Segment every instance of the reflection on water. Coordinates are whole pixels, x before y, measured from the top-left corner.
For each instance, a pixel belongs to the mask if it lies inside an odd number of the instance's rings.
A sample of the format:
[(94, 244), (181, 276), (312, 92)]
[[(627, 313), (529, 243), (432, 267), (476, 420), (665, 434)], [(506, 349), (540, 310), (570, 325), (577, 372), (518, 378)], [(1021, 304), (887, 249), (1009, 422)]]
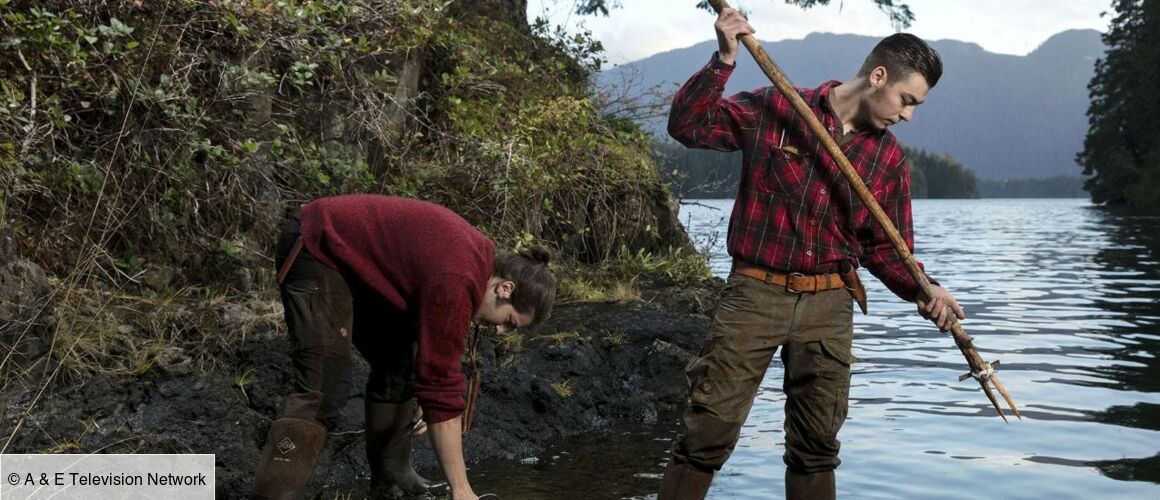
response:
[[(957, 382), (967, 365), (949, 337), (938, 332), (863, 270), (870, 295), (870, 315), (855, 317), (855, 364), (849, 418), (841, 434), (843, 463), (837, 478), (840, 498), (1160, 498), (1160, 338), (1160, 218), (1114, 216), (1089, 206), (1085, 200), (917, 200), (914, 205), (918, 257), (965, 307), (970, 318), (963, 324), (986, 360), (1002, 360), (1000, 375), (1026, 418), (1004, 425), (974, 381)], [(477, 473), (504, 498), (619, 498), (643, 496), (656, 489), (676, 420), (671, 418), (656, 430), (602, 434), (560, 445), (574, 454), (543, 458), (535, 465), (486, 465)], [(736, 451), (714, 483), (710, 499), (763, 499), (780, 497), (782, 490), (782, 369), (775, 360), (762, 385)], [(729, 269), (724, 236), (731, 200), (703, 200), (683, 207), (683, 219), (695, 240), (711, 245), (711, 264), (719, 276)]]

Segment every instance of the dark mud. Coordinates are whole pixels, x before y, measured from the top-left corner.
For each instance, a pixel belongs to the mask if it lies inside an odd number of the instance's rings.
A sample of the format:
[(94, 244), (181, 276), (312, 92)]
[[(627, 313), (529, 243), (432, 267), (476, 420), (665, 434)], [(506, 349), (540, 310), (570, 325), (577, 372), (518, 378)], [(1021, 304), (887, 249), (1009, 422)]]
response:
[[(589, 440), (605, 440), (657, 424), (658, 416), (671, 415), (682, 406), (685, 396), (683, 368), (700, 347), (709, 326), (709, 314), (721, 285), (719, 279), (692, 286), (648, 286), (641, 301), (622, 303), (579, 303), (559, 305), (550, 321), (522, 334), (522, 340), (485, 336), (479, 351), (485, 377), (473, 429), (464, 442), (469, 461), (495, 464), (552, 462), (568, 456), (568, 447), (585, 447)], [(290, 380), (284, 334), (273, 331), (248, 336), (243, 346), (219, 368), (204, 373), (179, 355), (137, 377), (95, 377), (61, 386), (38, 396), (35, 385), (4, 394), (0, 427), (10, 453), (215, 453), (218, 498), (244, 497), (251, 487), (253, 469), (271, 419), (279, 410)], [(332, 433), (309, 486), (312, 497), (365, 497), (369, 476), (364, 457), (361, 382), (368, 371), (360, 359), (356, 367), (356, 386), (342, 424)], [(416, 467), (428, 477), (438, 477), (438, 468), (425, 438), (418, 440)], [(502, 489), (504, 482), (483, 478), (485, 484)], [(503, 475), (503, 465), (492, 466), (493, 475)], [(605, 470), (610, 477), (622, 472)], [(639, 471), (623, 471), (628, 477)]]

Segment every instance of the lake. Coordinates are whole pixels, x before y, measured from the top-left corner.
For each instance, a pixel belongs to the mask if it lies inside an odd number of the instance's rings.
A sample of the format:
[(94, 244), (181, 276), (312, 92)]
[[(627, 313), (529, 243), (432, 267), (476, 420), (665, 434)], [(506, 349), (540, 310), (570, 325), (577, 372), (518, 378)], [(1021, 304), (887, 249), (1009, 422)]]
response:
[[(1093, 208), (1087, 200), (915, 200), (916, 254), (930, 273), (952, 292), (969, 315), (963, 326), (986, 361), (1001, 360), (1000, 376), (1025, 418), (1004, 424), (974, 381), (957, 382), (968, 366), (948, 334), (942, 334), (862, 269), (869, 293), (869, 315), (855, 314), (854, 364), (849, 417), (841, 433), (843, 463), (836, 474), (839, 498), (1160, 498), (1160, 276), (1160, 217), (1124, 217)], [(620, 428), (567, 442), (525, 464), (484, 463), (472, 471), (477, 493), (496, 492), (503, 498), (648, 498), (658, 485), (677, 424), (676, 414), (650, 429)], [(766, 499), (783, 495), (781, 364), (775, 356), (733, 456), (716, 478), (709, 499)], [(708, 249), (714, 274), (725, 277), (730, 262), (723, 246), (732, 200), (687, 200), (680, 215), (696, 244)]]

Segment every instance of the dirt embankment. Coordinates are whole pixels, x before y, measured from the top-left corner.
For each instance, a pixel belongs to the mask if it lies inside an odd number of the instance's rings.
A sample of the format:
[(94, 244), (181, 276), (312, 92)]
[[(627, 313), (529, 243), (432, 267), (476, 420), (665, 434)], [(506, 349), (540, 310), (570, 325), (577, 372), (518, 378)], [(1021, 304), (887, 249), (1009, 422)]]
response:
[[(658, 413), (677, 408), (685, 401), (683, 366), (694, 356), (707, 332), (710, 312), (721, 284), (717, 279), (685, 287), (655, 286), (644, 291), (644, 300), (625, 303), (579, 303), (559, 305), (552, 319), (517, 338), (486, 337), (480, 344), (480, 357), (485, 374), (474, 426), (465, 443), (470, 461), (491, 458), (520, 459), (537, 455), (551, 441), (607, 427), (614, 422), (655, 422)], [(38, 396), (34, 388), (5, 393), (0, 421), (9, 453), (213, 453), (217, 458), (218, 498), (242, 497), (250, 490), (253, 469), (271, 419), (275, 416), (289, 387), (288, 357), (283, 333), (273, 331), (247, 338), (245, 346), (223, 368), (206, 373), (195, 371), (188, 362), (159, 366), (135, 378), (97, 376)], [(360, 360), (356, 367), (356, 384), (345, 422), (333, 432), (310, 484), (313, 492), (353, 493), (358, 498), (369, 480), (362, 437), (361, 386), (368, 369)], [(429, 476), (437, 475), (433, 455), (422, 439), (417, 450), (417, 467)]]

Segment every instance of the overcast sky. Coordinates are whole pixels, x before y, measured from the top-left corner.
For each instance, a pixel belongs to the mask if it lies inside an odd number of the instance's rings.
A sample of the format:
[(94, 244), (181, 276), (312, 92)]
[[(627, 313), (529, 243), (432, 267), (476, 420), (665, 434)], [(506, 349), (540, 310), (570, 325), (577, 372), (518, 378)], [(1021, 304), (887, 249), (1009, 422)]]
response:
[[(988, 51), (1006, 54), (1025, 55), (1055, 33), (1070, 29), (1095, 29), (1105, 33), (1110, 19), (1100, 13), (1111, 10), (1111, 0), (902, 0), (911, 7), (916, 19), (907, 31), (929, 40), (952, 39), (976, 43)], [(563, 25), (573, 32), (584, 26), (603, 42), (609, 64), (619, 64), (643, 58), (656, 53), (690, 46), (715, 37), (712, 25), (714, 16), (695, 7), (697, 0), (621, 0), (622, 7), (613, 11), (609, 17), (571, 15), (574, 0), (528, 0), (528, 19), (546, 15), (554, 24)], [(730, 5), (747, 9), (759, 39), (765, 41), (799, 39), (812, 32), (847, 33), (885, 37), (894, 32), (887, 16), (877, 9), (871, 0), (831, 0), (830, 5), (806, 10), (787, 4), (782, 0), (733, 0)]]

